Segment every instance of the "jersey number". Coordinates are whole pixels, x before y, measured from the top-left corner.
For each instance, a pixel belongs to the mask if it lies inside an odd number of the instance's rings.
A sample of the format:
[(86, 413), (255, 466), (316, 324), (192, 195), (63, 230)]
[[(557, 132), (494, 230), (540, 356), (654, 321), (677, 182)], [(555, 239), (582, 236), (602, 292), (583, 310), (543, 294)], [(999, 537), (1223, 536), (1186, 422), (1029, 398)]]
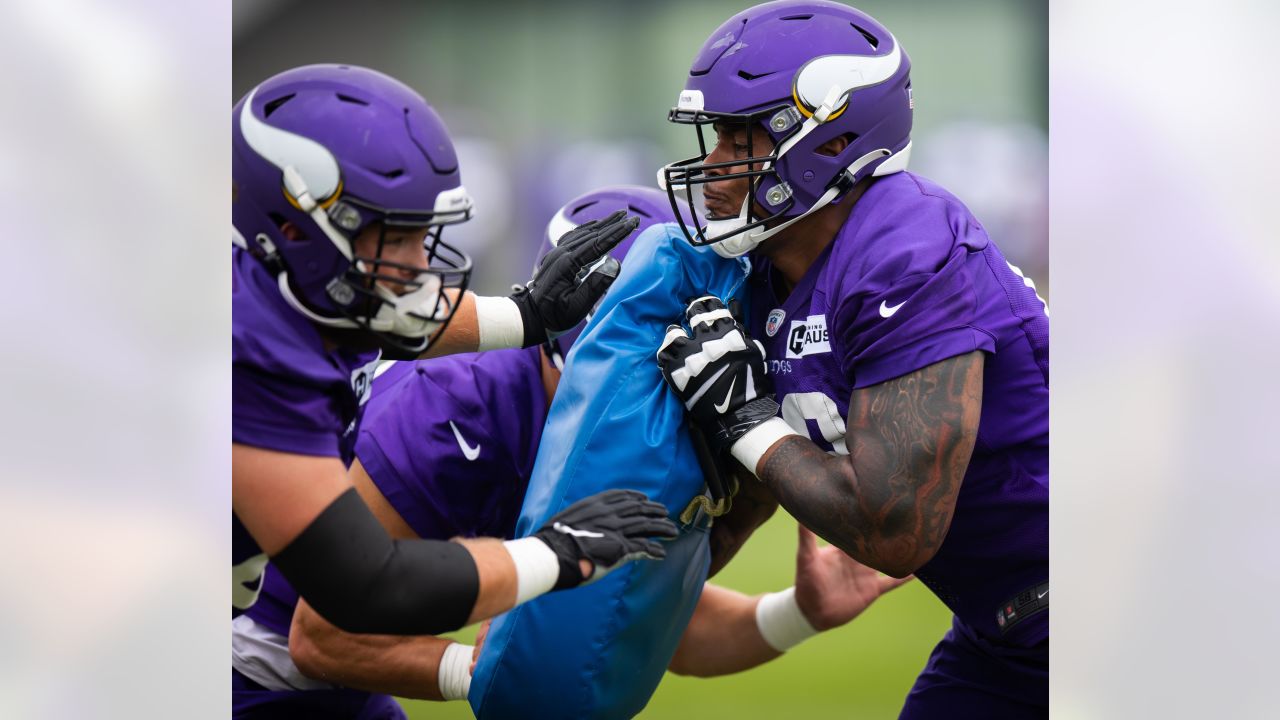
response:
[(791, 428), (804, 435), (809, 436), (808, 420), (814, 420), (823, 440), (832, 446), (832, 451), (841, 455), (848, 455), (848, 450), (844, 441), (846, 433), (846, 425), (835, 402), (823, 393), (816, 392), (792, 393), (785, 396), (781, 404), (783, 419)]

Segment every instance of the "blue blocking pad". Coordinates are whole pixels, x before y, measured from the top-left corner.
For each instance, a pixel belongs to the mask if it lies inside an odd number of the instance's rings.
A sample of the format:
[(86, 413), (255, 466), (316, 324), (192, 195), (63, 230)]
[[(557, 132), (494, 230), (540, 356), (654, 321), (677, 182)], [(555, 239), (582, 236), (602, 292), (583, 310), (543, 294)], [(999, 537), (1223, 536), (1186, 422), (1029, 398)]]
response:
[[(619, 277), (571, 350), (550, 411), (515, 535), (527, 536), (570, 503), (609, 488), (633, 488), (664, 504), (676, 518), (705, 485), (681, 404), (665, 384), (655, 359), (667, 325), (682, 321), (688, 300), (707, 294), (745, 302), (744, 284), (750, 268), (747, 259), (723, 259), (708, 247), (691, 247), (675, 225), (655, 225), (639, 236), (627, 254)], [(640, 713), (659, 683), (700, 596), (710, 563), (708, 523), (704, 520), (681, 526), (681, 536), (666, 544), (667, 559), (633, 561), (592, 584), (535, 598), (494, 620), (482, 649), (470, 689), (470, 704), (479, 720), (519, 718), (623, 718)]]

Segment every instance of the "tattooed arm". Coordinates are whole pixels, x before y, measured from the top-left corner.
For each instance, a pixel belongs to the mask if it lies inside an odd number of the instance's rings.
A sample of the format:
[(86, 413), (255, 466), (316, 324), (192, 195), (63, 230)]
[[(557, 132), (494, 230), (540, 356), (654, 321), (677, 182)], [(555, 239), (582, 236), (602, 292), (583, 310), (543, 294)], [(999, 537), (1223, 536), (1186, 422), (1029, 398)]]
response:
[(829, 456), (807, 438), (790, 436), (778, 441), (762, 456), (756, 468), (758, 476), (796, 519), (859, 561), (894, 577), (905, 577), (933, 557), (946, 536), (960, 486), (976, 440), (982, 396), (983, 355), (981, 350), (944, 360), (904, 376), (852, 392), (845, 440), (848, 456)]

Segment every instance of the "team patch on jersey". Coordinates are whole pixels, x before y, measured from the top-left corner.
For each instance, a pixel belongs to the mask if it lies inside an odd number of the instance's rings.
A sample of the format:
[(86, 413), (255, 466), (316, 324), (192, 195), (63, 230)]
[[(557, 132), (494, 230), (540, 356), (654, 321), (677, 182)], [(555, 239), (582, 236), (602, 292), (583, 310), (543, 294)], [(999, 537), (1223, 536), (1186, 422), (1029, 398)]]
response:
[(792, 320), (787, 342), (786, 357), (793, 359), (831, 351), (825, 314), (810, 315), (806, 320)]
[(369, 400), (371, 389), (371, 383), (377, 369), (381, 356), (380, 352), (378, 356), (365, 365), (352, 371), (351, 378), (351, 387), (358, 400), (358, 404), (362, 406)]
[(785, 316), (785, 310), (779, 308), (771, 311), (768, 316), (765, 327), (765, 331), (767, 336), (771, 337), (775, 336)]

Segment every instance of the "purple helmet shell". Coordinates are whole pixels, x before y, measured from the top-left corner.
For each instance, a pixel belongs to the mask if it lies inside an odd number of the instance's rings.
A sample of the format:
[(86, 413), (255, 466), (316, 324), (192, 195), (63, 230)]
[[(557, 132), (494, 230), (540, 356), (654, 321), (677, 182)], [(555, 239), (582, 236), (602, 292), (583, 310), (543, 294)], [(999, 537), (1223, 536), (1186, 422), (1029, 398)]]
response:
[[(470, 274), (470, 258), (440, 240), (440, 227), (470, 219), (472, 202), (462, 185), (455, 150), (441, 119), (419, 94), (397, 80), (373, 70), (348, 65), (312, 65), (285, 71), (259, 84), (232, 107), (233, 237), (279, 275), (281, 292), (294, 308), (322, 327), (371, 333), (389, 353), (403, 358), (421, 353), (457, 308), (444, 288), (464, 289)], [(387, 230), (425, 228), (430, 267), (406, 267), (381, 258)], [(377, 223), (377, 251), (367, 256), (357, 255), (354, 239)], [(400, 292), (389, 289), (389, 269), (410, 271), (395, 282)], [(281, 227), (291, 223), (302, 235), (287, 238)]]
[(565, 233), (587, 222), (602, 219), (621, 209), (640, 219), (640, 224), (636, 231), (625, 239), (611, 251), (611, 255), (619, 261), (623, 259), (627, 250), (638, 235), (653, 224), (676, 222), (676, 216), (667, 194), (657, 189), (634, 185), (618, 185), (604, 187), (581, 195), (566, 203), (549, 222), (544, 239), (544, 246), (538, 257), (545, 255)]
[[(709, 218), (706, 228), (684, 228), (692, 244), (724, 243), (716, 248), (722, 254), (740, 256), (783, 227), (841, 197), (861, 178), (905, 170), (909, 156), (913, 109), (909, 57), (891, 33), (868, 14), (842, 4), (820, 0), (781, 0), (752, 7), (735, 15), (714, 31), (696, 54), (676, 107), (671, 110), (668, 120), (697, 127), (700, 155), (664, 167), (659, 179), (673, 200), (696, 208), (695, 188), (706, 182), (748, 177), (752, 188), (738, 218)], [(771, 152), (748, 146), (747, 158), (713, 164), (704, 162), (709, 153), (702, 129), (711, 123), (749, 130), (757, 125), (767, 131), (775, 146)], [(817, 151), (826, 143), (841, 136), (849, 142), (836, 156)], [(748, 166), (745, 172), (730, 172), (733, 166)]]
[[(639, 228), (611, 250), (610, 256), (621, 264), (627, 251), (638, 236), (652, 225), (676, 222), (676, 214), (667, 194), (654, 188), (631, 185), (618, 185), (604, 187), (581, 195), (566, 203), (555, 215), (548, 224), (538, 262), (566, 233), (587, 222), (602, 219), (621, 209), (640, 220)], [(554, 361), (568, 352), (584, 327), (584, 322), (556, 339), (547, 351)]]

